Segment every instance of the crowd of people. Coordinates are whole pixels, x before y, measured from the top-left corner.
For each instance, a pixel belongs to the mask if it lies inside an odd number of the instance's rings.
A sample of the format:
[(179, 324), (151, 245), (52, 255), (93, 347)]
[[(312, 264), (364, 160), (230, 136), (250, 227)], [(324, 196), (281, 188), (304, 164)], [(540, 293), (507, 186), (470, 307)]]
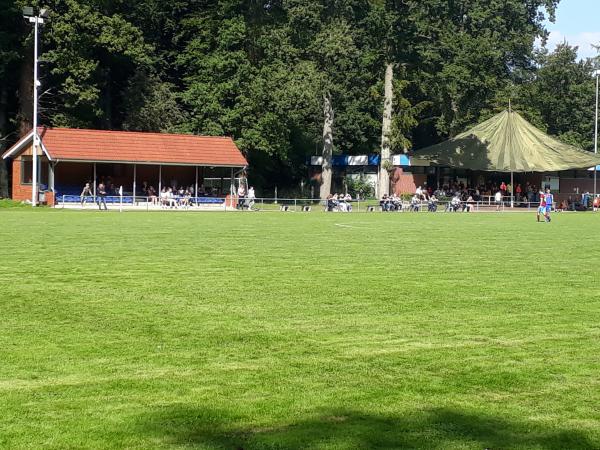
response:
[[(494, 182), (490, 182), (476, 186), (466, 185), (462, 182), (454, 182), (446, 184), (435, 190), (431, 187), (423, 188), (419, 186), (415, 194), (425, 199), (429, 196), (434, 195), (439, 198), (449, 198), (460, 197), (462, 202), (467, 202), (470, 196), (475, 202), (481, 202), (491, 198), (497, 199), (499, 195), (503, 201), (508, 197), (509, 199), (513, 193), (512, 186), (503, 182), (499, 184)], [(524, 203), (538, 203), (540, 199), (539, 188), (528, 182), (524, 185), (518, 183), (514, 188), (514, 202), (519, 204)]]
[[(418, 186), (410, 198), (402, 198), (396, 194), (384, 195), (378, 203), (382, 212), (403, 211), (418, 212), (426, 208), (430, 212), (436, 212), (441, 198), (447, 212), (472, 212), (481, 201), (489, 205), (493, 199), (496, 210), (500, 210), (510, 201), (516, 206), (539, 206), (539, 214), (547, 216), (547, 207), (557, 211), (580, 210), (591, 208), (595, 210), (600, 209), (600, 196), (595, 197), (586, 191), (579, 196), (570, 196), (565, 200), (555, 203), (550, 191), (540, 190), (528, 182), (523, 185), (517, 184), (514, 189), (514, 196), (511, 195), (512, 186), (503, 182), (496, 184), (492, 182), (473, 187), (460, 182), (452, 182), (435, 189), (430, 186)], [(145, 180), (140, 187), (140, 194), (146, 197), (151, 204), (159, 206), (164, 209), (188, 208), (197, 201), (194, 186), (177, 186), (175, 182), (163, 187), (159, 192)], [(120, 196), (122, 187), (117, 187), (110, 177), (101, 177), (95, 191), (89, 182), (85, 183), (81, 195), (81, 204), (82, 208), (93, 196), (100, 209), (107, 209), (106, 196)], [(351, 212), (353, 197), (349, 194), (336, 193), (328, 196), (326, 200), (326, 211), (335, 212)], [(254, 188), (241, 183), (236, 191), (235, 206), (239, 210), (252, 209), (256, 200)], [(209, 196), (203, 185), (199, 185), (197, 193), (198, 197)], [(547, 203), (550, 198), (552, 203)]]
[(237, 190), (237, 200), (236, 209), (241, 210), (246, 210), (244, 209), (252, 210), (254, 209), (255, 199), (256, 199), (254, 187), (250, 186), (247, 191), (244, 183), (240, 183)]
[[(192, 205), (196, 197), (208, 197), (216, 195), (214, 190), (206, 190), (203, 185), (198, 186), (197, 196), (194, 194), (195, 190), (194, 186), (178, 186), (176, 181), (172, 181), (170, 186), (163, 186), (159, 193), (155, 187), (144, 181), (140, 187), (136, 190), (136, 196), (145, 197), (152, 205), (159, 206), (163, 208), (186, 208)], [(87, 202), (93, 196), (100, 209), (106, 209), (106, 197), (120, 196), (122, 193), (122, 187), (115, 184), (110, 176), (108, 177), (100, 177), (94, 194), (91, 182), (86, 182), (80, 195), (80, 200), (82, 208)]]
[[(149, 202), (154, 205), (159, 205), (163, 208), (186, 208), (192, 205), (195, 197), (195, 188), (193, 185), (185, 186), (178, 186), (177, 181), (172, 181), (170, 186), (163, 186), (159, 192), (151, 185), (148, 182), (144, 181), (141, 187), (141, 195), (147, 197)], [(198, 188), (197, 196), (202, 197), (209, 196), (202, 184)]]
[(341, 194), (335, 193), (327, 196), (326, 203), (326, 210), (329, 212), (352, 212), (352, 197), (349, 193)]
[[(517, 184), (514, 189), (514, 196), (511, 196), (512, 186), (503, 182), (499, 184), (492, 182), (474, 187), (460, 182), (453, 182), (434, 189), (430, 186), (418, 186), (410, 199), (404, 202), (397, 194), (385, 195), (380, 199), (380, 209), (385, 212), (406, 210), (411, 211), (421, 211), (426, 205), (428, 211), (433, 212), (437, 211), (439, 199), (447, 200), (445, 207), (445, 212), (472, 212), (479, 202), (494, 202), (497, 211), (503, 208), (507, 203), (512, 201), (516, 206), (524, 206), (532, 204), (539, 204), (545, 193), (528, 182), (524, 186)], [(600, 208), (600, 198), (597, 204)]]

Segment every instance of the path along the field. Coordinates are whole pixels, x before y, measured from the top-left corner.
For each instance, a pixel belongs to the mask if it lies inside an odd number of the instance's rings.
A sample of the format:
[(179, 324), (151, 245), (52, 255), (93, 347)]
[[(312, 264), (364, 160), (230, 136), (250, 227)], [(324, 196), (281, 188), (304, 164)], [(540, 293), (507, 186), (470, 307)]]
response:
[(0, 210), (0, 448), (216, 448), (341, 449), (368, 448), (526, 448), (551, 449), (600, 448), (600, 251), (597, 238), (600, 214), (556, 214), (551, 224), (536, 223), (533, 214), (437, 215), (230, 213), (186, 214)]

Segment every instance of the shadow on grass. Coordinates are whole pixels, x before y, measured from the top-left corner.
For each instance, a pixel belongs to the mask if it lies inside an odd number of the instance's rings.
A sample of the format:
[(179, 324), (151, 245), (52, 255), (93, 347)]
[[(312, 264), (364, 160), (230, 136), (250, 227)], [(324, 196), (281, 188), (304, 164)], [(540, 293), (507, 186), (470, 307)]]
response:
[(182, 406), (162, 409), (140, 419), (138, 431), (170, 445), (218, 449), (285, 449), (296, 450), (314, 448), (441, 448), (452, 447), (490, 449), (526, 448), (549, 449), (590, 449), (599, 447), (579, 431), (563, 429), (545, 429), (535, 423), (519, 423), (488, 415), (481, 416), (450, 409), (438, 409), (418, 412), (404, 417), (375, 415), (349, 410), (337, 410), (323, 411), (318, 416), (284, 426), (268, 428), (256, 428), (240, 426), (243, 421), (242, 417), (233, 417), (223, 411), (187, 409)]

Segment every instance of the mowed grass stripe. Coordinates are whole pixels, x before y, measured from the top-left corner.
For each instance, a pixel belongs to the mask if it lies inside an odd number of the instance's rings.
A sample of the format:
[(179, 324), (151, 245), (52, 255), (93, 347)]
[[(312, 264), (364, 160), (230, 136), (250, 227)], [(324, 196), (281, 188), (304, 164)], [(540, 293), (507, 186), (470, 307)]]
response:
[(594, 286), (600, 256), (592, 241), (600, 216), (557, 214), (551, 224), (537, 224), (532, 214), (422, 214), (138, 213), (8, 210), (1, 213), (0, 295), (0, 394), (5, 405), (0, 413), (0, 445), (9, 448), (401, 448), (599, 448), (600, 293)]

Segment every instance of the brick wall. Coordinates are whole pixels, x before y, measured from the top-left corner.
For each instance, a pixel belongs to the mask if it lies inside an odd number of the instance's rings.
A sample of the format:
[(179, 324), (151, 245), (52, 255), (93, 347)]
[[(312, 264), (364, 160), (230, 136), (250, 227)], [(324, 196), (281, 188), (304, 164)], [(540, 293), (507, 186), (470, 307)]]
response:
[(18, 201), (31, 200), (32, 190), (32, 185), (21, 185), (21, 158), (16, 158), (18, 159), (13, 160), (12, 167), (12, 199)]
[[(577, 196), (576, 189), (579, 188), (579, 195), (589, 190), (590, 194), (594, 192), (594, 182), (593, 178), (585, 179), (587, 178), (568, 179), (564, 178), (560, 180), (560, 193), (570, 195)], [(600, 187), (600, 182), (598, 182), (598, 186)], [(593, 172), (591, 172), (591, 173), (593, 177)], [(600, 177), (597, 178), (600, 180)]]
[[(12, 161), (12, 199), (16, 201), (31, 201), (32, 191), (32, 184), (21, 184), (21, 166), (22, 162), (20, 158), (18, 158)], [(46, 192), (46, 203), (51, 206), (54, 206), (55, 202), (54, 193), (50, 192)]]
[(427, 181), (427, 175), (423, 174), (414, 174), (410, 172), (405, 172), (400, 168), (396, 168), (391, 177), (393, 191), (395, 195), (408, 194), (414, 194), (418, 186), (424, 187)]

